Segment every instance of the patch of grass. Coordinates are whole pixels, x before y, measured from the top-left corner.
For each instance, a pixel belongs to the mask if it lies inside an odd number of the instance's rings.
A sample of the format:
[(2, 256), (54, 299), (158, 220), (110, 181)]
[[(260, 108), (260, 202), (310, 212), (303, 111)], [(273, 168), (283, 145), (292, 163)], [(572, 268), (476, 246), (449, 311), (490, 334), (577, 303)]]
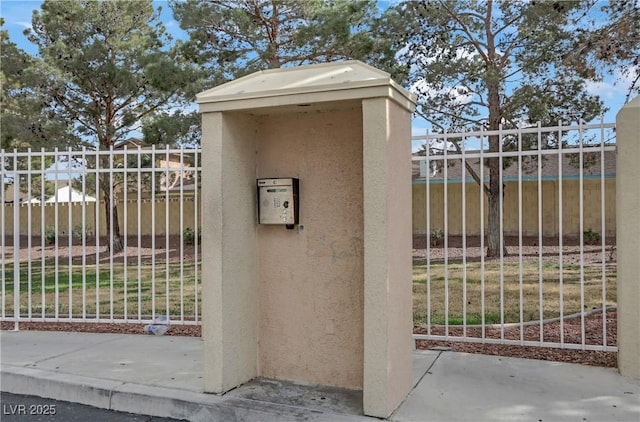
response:
[[(179, 263), (156, 263), (155, 271), (150, 265), (137, 266), (128, 263), (126, 273), (122, 263), (114, 263), (112, 272), (109, 265), (87, 265), (83, 269), (82, 265), (58, 265), (57, 272), (53, 262), (46, 262), (43, 275), (41, 261), (32, 261), (30, 273), (28, 263), (21, 263), (19, 276), (21, 312), (25, 315), (29, 313), (54, 315), (56, 311), (62, 315), (68, 315), (70, 308), (75, 316), (84, 314), (93, 315), (124, 315), (125, 311), (130, 315), (150, 315), (154, 310), (151, 292), (155, 292), (155, 313), (160, 314), (179, 315), (182, 311), (186, 315), (193, 315), (197, 305), (195, 299), (197, 289), (200, 294), (200, 285), (195, 285), (196, 277), (200, 280), (200, 274), (196, 274), (194, 263), (185, 262), (182, 271)], [(12, 268), (6, 267), (3, 276), (3, 286), (6, 314), (13, 314), (14, 273)], [(181, 296), (181, 288), (185, 290)]]
[[(602, 306), (602, 271), (599, 265), (585, 266), (583, 270), (584, 278), (583, 290), (584, 295), (581, 299), (581, 269), (579, 265), (564, 265), (561, 273), (558, 264), (543, 264), (541, 273), (537, 263), (524, 263), (521, 273), (518, 263), (503, 263), (503, 276), (500, 278), (500, 266), (496, 263), (485, 263), (483, 280), (480, 263), (469, 263), (465, 268), (458, 264), (450, 264), (446, 272), (443, 264), (432, 264), (429, 271), (430, 277), (427, 285), (426, 265), (422, 263), (414, 263), (413, 273), (414, 325), (424, 325), (427, 321), (427, 312), (430, 312), (431, 324), (444, 324), (447, 313), (449, 325), (462, 325), (466, 317), (466, 325), (481, 324), (483, 311), (486, 324), (510, 323), (558, 317), (560, 313), (560, 303), (564, 304), (562, 312), (566, 315)], [(605, 270), (606, 289), (605, 306), (616, 305), (616, 274), (614, 266), (607, 266)], [(562, 286), (560, 280), (562, 274)]]

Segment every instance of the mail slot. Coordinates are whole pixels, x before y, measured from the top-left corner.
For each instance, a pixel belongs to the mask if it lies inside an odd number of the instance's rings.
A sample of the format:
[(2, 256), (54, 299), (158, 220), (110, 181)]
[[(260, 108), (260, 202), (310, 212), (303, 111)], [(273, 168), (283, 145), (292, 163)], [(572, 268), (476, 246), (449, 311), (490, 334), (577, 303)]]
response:
[(299, 212), (298, 195), (299, 183), (299, 179), (295, 178), (269, 178), (269, 179), (257, 179), (258, 195), (258, 212), (260, 224), (267, 224), (284, 225), (288, 228), (293, 228), (293, 225), (298, 224)]

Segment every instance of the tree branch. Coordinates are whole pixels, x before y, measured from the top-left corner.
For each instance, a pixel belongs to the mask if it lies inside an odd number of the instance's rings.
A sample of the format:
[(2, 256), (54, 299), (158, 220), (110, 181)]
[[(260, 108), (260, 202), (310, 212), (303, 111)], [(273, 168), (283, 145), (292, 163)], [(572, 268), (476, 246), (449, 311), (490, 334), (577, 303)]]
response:
[[(465, 167), (471, 176), (478, 185), (481, 186), (485, 194), (489, 195), (490, 191), (489, 187), (485, 185), (478, 175), (476, 171), (471, 166), (467, 160), (464, 160)], [(462, 154), (462, 150), (459, 144), (455, 141), (450, 141), (454, 146), (459, 154)], [(428, 120), (424, 114), (417, 111), (415, 112), (420, 115), (420, 116)], [(480, 161), (480, 165), (482, 166), (485, 164)], [(447, 147), (445, 141), (445, 148)], [(446, 163), (443, 165), (447, 165)]]
[(477, 51), (487, 63), (488, 61), (487, 56), (481, 47), (480, 43), (477, 41), (468, 27), (452, 10), (448, 8), (446, 0), (440, 0), (439, 2), (442, 7), (446, 10), (450, 17), (458, 23), (461, 27), (463, 32), (467, 35), (467, 39), (472, 43)]

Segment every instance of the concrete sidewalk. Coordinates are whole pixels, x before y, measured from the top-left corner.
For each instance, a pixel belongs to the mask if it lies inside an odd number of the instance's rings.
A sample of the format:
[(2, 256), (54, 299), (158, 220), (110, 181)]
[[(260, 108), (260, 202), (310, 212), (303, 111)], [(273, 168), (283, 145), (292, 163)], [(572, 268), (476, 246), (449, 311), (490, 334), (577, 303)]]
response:
[[(270, 380), (256, 380), (224, 395), (204, 394), (202, 341), (198, 338), (161, 336), (43, 332), (28, 331), (4, 332), (0, 332), (1, 368), (0, 389), (6, 392), (32, 395), (86, 404), (107, 409), (196, 421), (355, 421), (378, 420), (362, 416), (361, 392), (330, 388), (317, 388)], [(570, 364), (449, 352), (426, 351), (414, 353), (414, 389), (389, 420), (396, 421), (640, 421), (640, 383), (621, 378), (615, 370)]]

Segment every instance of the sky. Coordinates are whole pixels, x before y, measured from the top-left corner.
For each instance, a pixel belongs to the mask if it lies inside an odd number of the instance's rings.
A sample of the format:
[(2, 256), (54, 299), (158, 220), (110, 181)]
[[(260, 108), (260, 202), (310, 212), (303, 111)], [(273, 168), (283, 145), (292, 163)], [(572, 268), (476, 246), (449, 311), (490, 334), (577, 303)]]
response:
[[(9, 32), (11, 40), (28, 53), (36, 55), (37, 49), (23, 36), (23, 31), (31, 25), (32, 10), (39, 9), (42, 0), (0, 0), (0, 14), (5, 20), (4, 28)], [(609, 109), (604, 118), (604, 122), (615, 122), (615, 116), (624, 103), (629, 81), (620, 81), (614, 84), (615, 77), (608, 77), (602, 82), (587, 82), (587, 88), (590, 93), (599, 95)], [(169, 33), (176, 39), (187, 38), (186, 33), (179, 28), (178, 22), (173, 19), (171, 11), (167, 1), (158, 0), (153, 2), (156, 7), (161, 5), (162, 9), (161, 18)], [(424, 135), (431, 126), (421, 118), (415, 117), (412, 126), (413, 135)], [(381, 9), (385, 8), (387, 4), (395, 3), (395, 0), (381, 0), (378, 4)], [(414, 142), (414, 150), (418, 148), (419, 142)]]

